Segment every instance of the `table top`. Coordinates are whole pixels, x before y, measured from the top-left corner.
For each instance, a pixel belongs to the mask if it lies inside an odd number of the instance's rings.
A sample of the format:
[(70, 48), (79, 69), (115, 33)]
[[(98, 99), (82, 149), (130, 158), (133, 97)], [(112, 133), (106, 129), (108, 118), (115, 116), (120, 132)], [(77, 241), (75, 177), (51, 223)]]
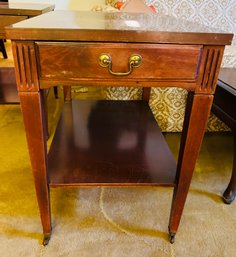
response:
[(21, 15), (34, 16), (47, 12), (52, 11), (55, 7), (55, 6), (51, 4), (27, 3), (9, 3), (1, 2), (0, 0), (0, 15)]
[(85, 41), (132, 42), (165, 43), (197, 44), (230, 45), (234, 34), (223, 32), (217, 29), (211, 28), (194, 23), (169, 16), (165, 16), (157, 14), (125, 13), (84, 12), (76, 11), (55, 11), (40, 15), (31, 19), (20, 22), (6, 28), (7, 38), (13, 39), (38, 40)]
[(219, 80), (225, 84), (227, 84), (233, 91), (234, 89), (234, 95), (236, 95), (236, 68), (222, 68), (220, 71), (219, 76)]

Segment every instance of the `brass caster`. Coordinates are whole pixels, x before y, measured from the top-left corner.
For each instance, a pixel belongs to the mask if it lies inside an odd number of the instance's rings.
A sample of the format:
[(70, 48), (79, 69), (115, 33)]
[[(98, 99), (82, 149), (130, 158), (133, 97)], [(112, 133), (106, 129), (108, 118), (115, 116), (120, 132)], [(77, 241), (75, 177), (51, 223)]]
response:
[(172, 232), (169, 232), (169, 241), (172, 245), (175, 241), (175, 237), (176, 233)]
[(50, 238), (51, 235), (49, 234), (44, 234), (43, 243), (42, 242), (43, 246), (44, 246), (48, 245)]
[(169, 241), (172, 245), (175, 241), (175, 238), (176, 232), (172, 232), (170, 228), (170, 226), (168, 227), (169, 233)]

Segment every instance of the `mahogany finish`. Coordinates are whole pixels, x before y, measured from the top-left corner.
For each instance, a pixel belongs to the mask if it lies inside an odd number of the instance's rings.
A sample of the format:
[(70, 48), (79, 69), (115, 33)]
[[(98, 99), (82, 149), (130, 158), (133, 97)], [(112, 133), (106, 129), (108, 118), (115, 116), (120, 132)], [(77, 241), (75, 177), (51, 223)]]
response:
[[(45, 238), (44, 245), (49, 242), (51, 224), (49, 186), (110, 185), (155, 185), (159, 184), (174, 185), (174, 191), (169, 226), (170, 243), (173, 243), (179, 224), (210, 111), (225, 45), (230, 44), (233, 35), (170, 17), (152, 14), (97, 13), (83, 12), (57, 11), (33, 18), (29, 21), (24, 21), (6, 28), (7, 37), (12, 39), (13, 51), (16, 70), (17, 86), (20, 96), (28, 144)], [(147, 102), (151, 90), (145, 89), (143, 95), (144, 103), (98, 102), (77, 102), (67, 103), (57, 130), (49, 155), (47, 155), (44, 110), (44, 102), (41, 93), (43, 89), (51, 87), (57, 83), (69, 86), (74, 83), (91, 85), (118, 86), (139, 86), (143, 87), (160, 86), (177, 86), (187, 89), (189, 93), (182, 137), (175, 178), (173, 183), (173, 171), (169, 173), (168, 167), (173, 170), (174, 162), (163, 141), (163, 137), (158, 133), (158, 127), (154, 125)], [(130, 54), (138, 54), (142, 57), (141, 65), (133, 69), (130, 75), (124, 76), (111, 75), (108, 69), (100, 66), (98, 58), (100, 54), (107, 54), (113, 58), (111, 68), (118, 72), (127, 72)], [(70, 99), (68, 92), (69, 87), (65, 87), (65, 92)]]
[(235, 200), (236, 196), (236, 111), (235, 113), (236, 107), (236, 68), (222, 68), (220, 71), (219, 77), (216, 90), (214, 101), (212, 108), (212, 112), (228, 125), (232, 129), (234, 137), (234, 158), (231, 179), (228, 186), (225, 191), (223, 195), (223, 199), (225, 203), (229, 204)]
[[(37, 42), (40, 70), (40, 74), (39, 75), (41, 80), (69, 79), (74, 81), (83, 78), (93, 80), (93, 79), (114, 80), (114, 75), (110, 74), (107, 69), (98, 65), (98, 60), (101, 53), (109, 53), (112, 60), (112, 67), (114, 72), (125, 72), (129, 69), (128, 64), (129, 57), (134, 53), (140, 55), (144, 61), (139, 67), (135, 68), (128, 78), (124, 77), (125, 80), (166, 80), (181, 81), (185, 80), (191, 82), (196, 82), (196, 71), (201, 52), (202, 46), (174, 45), (138, 44), (132, 44), (96, 43), (51, 43), (53, 42), (45, 43)], [(117, 57), (117, 53), (119, 53), (119, 60)], [(168, 69), (164, 69), (161, 67), (168, 67)], [(142, 77), (145, 72), (145, 79)], [(71, 65), (67, 66), (69, 62)], [(56, 58), (57, 62), (54, 61)]]
[(50, 236), (51, 230), (50, 199), (49, 192), (49, 188), (47, 180), (47, 148), (46, 139), (47, 137), (44, 108), (44, 91), (38, 92), (19, 92), (20, 103), (23, 114), (23, 118), (26, 134), (28, 144), (28, 148), (31, 161), (31, 165), (34, 178), (36, 192), (41, 218), (43, 228), (44, 238), (44, 244), (46, 244), (47, 240)]
[[(50, 186), (91, 185), (155, 185), (174, 185), (176, 167), (176, 163), (155, 120), (147, 103), (142, 101), (88, 101), (84, 100), (80, 101), (66, 102), (48, 157), (49, 182)], [(58, 157), (62, 160), (58, 163)]]
[(16, 24), (7, 29), (11, 39), (34, 40), (68, 41), (91, 42), (145, 43), (161, 43), (201, 45), (227, 45), (232, 43), (232, 34), (223, 32), (216, 29), (204, 26), (186, 20), (182, 20), (169, 16), (151, 14), (123, 13), (89, 12), (67, 11), (55, 11), (57, 12), (47, 13), (40, 17), (35, 17), (28, 22), (26, 21)]

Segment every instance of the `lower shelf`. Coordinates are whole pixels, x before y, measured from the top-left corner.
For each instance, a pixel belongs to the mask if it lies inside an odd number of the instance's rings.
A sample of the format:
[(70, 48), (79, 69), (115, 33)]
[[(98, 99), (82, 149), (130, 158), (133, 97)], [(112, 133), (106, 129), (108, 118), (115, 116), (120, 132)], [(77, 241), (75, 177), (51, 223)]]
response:
[(120, 185), (124, 186), (139, 185), (159, 185), (174, 186), (176, 167), (176, 163), (155, 120), (147, 103), (143, 101), (103, 101), (72, 100), (72, 102), (65, 103), (62, 113), (48, 156), (49, 186), (67, 186)]

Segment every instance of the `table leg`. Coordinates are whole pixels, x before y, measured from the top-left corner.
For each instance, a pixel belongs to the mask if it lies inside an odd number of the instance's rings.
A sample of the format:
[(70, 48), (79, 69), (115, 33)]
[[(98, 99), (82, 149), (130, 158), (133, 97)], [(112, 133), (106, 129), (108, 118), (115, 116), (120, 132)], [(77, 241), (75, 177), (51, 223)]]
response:
[(232, 173), (231, 179), (228, 186), (223, 194), (223, 201), (227, 204), (231, 204), (229, 203), (233, 202), (236, 197), (236, 132), (234, 132), (234, 157)]
[(46, 131), (46, 135), (47, 139), (49, 139), (49, 135), (48, 122), (48, 113), (47, 98), (47, 91), (45, 90), (43, 90), (44, 102), (44, 106), (43, 104), (44, 108), (44, 115), (45, 121)]
[(147, 101), (148, 102), (150, 98), (151, 87), (143, 87), (142, 98), (143, 101)]
[(71, 86), (65, 86), (64, 84), (63, 89), (64, 97), (64, 101), (71, 101), (72, 96), (71, 95)]
[(46, 133), (46, 129), (44, 109), (44, 98), (43, 91), (39, 92), (19, 92), (19, 95), (23, 118), (28, 146), (31, 163), (34, 179), (36, 191), (37, 198), (39, 207), (43, 229), (44, 237), (43, 245), (47, 244), (50, 238), (51, 230), (51, 224), (50, 203), (49, 190), (47, 174), (47, 156)]
[(193, 94), (191, 91), (188, 95), (185, 117), (182, 135), (180, 148), (177, 167), (176, 181), (176, 185), (174, 189), (171, 211), (169, 223), (169, 238), (171, 243), (173, 243), (175, 239), (175, 235), (177, 231), (180, 221), (186, 199), (191, 181), (192, 176), (195, 166), (204, 134), (213, 99), (213, 95), (209, 95)]

